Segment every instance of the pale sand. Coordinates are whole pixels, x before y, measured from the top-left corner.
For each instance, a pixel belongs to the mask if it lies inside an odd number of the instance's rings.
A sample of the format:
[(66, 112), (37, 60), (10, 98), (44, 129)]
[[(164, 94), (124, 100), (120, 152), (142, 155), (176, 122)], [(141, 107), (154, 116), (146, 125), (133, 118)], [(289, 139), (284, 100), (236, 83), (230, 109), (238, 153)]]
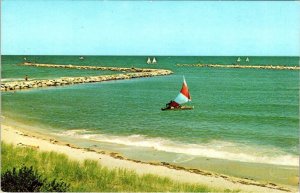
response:
[[(186, 170), (170, 169), (172, 168), (159, 165), (153, 165), (145, 163), (136, 163), (136, 162), (124, 159), (117, 159), (108, 154), (103, 154), (69, 145), (56, 141), (49, 137), (36, 133), (30, 132), (14, 126), (6, 125), (1, 124), (1, 140), (9, 144), (15, 144), (13, 145), (32, 147), (42, 151), (54, 151), (58, 153), (66, 154), (70, 159), (75, 160), (82, 161), (86, 159), (95, 160), (100, 164), (109, 168), (122, 168), (134, 171), (139, 174), (152, 174), (170, 178), (170, 179), (181, 182), (195, 183), (222, 190), (228, 189), (233, 190), (240, 190), (243, 192), (287, 192), (289, 189), (270, 184), (260, 184), (260, 183), (248, 180), (236, 178), (218, 174), (210, 175), (205, 175), (193, 173)], [(295, 192), (299, 192), (295, 189), (289, 191)], [(250, 185), (255, 184), (257, 185)]]

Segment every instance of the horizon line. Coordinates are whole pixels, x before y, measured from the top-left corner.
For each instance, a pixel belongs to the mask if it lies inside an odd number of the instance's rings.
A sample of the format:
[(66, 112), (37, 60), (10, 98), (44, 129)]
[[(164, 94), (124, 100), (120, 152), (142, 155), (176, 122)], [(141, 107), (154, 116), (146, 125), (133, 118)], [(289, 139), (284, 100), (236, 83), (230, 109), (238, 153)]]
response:
[(172, 56), (181, 57), (300, 57), (300, 55), (121, 55), (103, 55), (85, 54), (81, 54), (83, 55), (77, 54), (79, 55), (68, 54), (64, 55), (60, 54), (22, 54), (1, 54), (0, 56), (117, 56), (115, 57), (122, 56), (131, 56), (150, 57), (168, 57)]

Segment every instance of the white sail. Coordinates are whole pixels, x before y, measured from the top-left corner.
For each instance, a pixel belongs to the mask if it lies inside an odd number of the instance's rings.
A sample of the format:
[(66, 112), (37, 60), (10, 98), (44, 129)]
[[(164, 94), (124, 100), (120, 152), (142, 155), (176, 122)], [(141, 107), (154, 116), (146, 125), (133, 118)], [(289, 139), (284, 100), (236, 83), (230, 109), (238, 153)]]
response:
[(148, 56), (147, 64), (151, 64), (151, 60)]
[(249, 58), (247, 56), (246, 61), (247, 62), (249, 62)]
[(153, 63), (153, 64), (158, 62), (156, 60), (154, 56), (152, 63)]
[(240, 62), (241, 60), (240, 56), (239, 58), (238, 56), (237, 62)]

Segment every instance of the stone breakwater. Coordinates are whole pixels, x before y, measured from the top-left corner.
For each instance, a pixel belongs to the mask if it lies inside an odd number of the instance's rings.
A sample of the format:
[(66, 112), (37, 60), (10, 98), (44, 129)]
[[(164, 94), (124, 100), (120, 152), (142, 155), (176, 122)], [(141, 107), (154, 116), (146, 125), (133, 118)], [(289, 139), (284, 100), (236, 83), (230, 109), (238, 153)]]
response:
[[(131, 68), (127, 68), (105, 67), (83, 66), (65, 65), (40, 64), (30, 65), (31, 66), (47, 67), (64, 68), (90, 69), (101, 70), (109, 70), (131, 72), (129, 73), (117, 74), (109, 75), (93, 76), (71, 77), (63, 77), (54, 79), (40, 80), (16, 81), (1, 83), (1, 91), (7, 91), (27, 89), (34, 88), (54, 86), (60, 86), (76, 84), (85, 83), (92, 83), (105, 81), (116, 80), (120, 80), (136, 78), (148, 77), (168, 75), (173, 73), (172, 71), (163, 69), (151, 69)], [(28, 65), (27, 63), (23, 65)]]
[(228, 65), (210, 64), (177, 64), (177, 66), (181, 66), (196, 67), (202, 67), (219, 68), (239, 68), (261, 69), (281, 70), (300, 70), (300, 66), (289, 66), (271, 65), (263, 65), (265, 66), (259, 65)]
[(131, 72), (155, 72), (163, 70), (164, 69), (157, 69), (133, 68), (112, 67), (92, 66), (86, 66), (70, 65), (72, 64), (66, 65), (46, 64), (43, 64), (29, 63), (27, 62), (20, 65), (27, 66), (40, 67), (57, 68), (74, 69), (92, 70), (100, 70), (104, 71), (105, 70), (114, 71)]

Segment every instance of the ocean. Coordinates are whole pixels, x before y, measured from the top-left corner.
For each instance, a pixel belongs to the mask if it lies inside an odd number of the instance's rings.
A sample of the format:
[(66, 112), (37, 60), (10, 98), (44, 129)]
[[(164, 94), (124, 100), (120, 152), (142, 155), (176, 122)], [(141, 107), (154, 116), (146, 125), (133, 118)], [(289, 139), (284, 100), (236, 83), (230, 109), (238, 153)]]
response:
[[(84, 56), (84, 60), (80, 60), (78, 56), (2, 56), (2, 81), (19, 80), (28, 75), (30, 79), (45, 79), (70, 76), (83, 76), (118, 73), (120, 72), (47, 68), (19, 66), (25, 60), (38, 63), (130, 67), (171, 69), (175, 74), (167, 76), (113, 81), (57, 87), (42, 88), (11, 92), (2, 92), (2, 114), (5, 119), (24, 124), (36, 129), (74, 143), (80, 146), (88, 147), (92, 146), (117, 152), (131, 158), (149, 161), (166, 161), (183, 166), (211, 170), (237, 176), (248, 177), (264, 181), (268, 179), (284, 184), (295, 185), (290, 178), (297, 177), (299, 169), (299, 70), (280, 70), (217, 68), (183, 67), (176, 64), (236, 64), (237, 56), (227, 57), (212, 57), (156, 56), (157, 64), (146, 64), (148, 56)], [(194, 110), (186, 111), (161, 111), (161, 108), (176, 97), (182, 85), (183, 75), (187, 81), (192, 99), (189, 105), (194, 106)], [(240, 65), (276, 65), (299, 66), (299, 57), (253, 57), (249, 56), (250, 62), (245, 62), (246, 57), (241, 57)], [(263, 168), (261, 174), (251, 172), (251, 168)], [(236, 166), (242, 167), (244, 172), (233, 171)]]

